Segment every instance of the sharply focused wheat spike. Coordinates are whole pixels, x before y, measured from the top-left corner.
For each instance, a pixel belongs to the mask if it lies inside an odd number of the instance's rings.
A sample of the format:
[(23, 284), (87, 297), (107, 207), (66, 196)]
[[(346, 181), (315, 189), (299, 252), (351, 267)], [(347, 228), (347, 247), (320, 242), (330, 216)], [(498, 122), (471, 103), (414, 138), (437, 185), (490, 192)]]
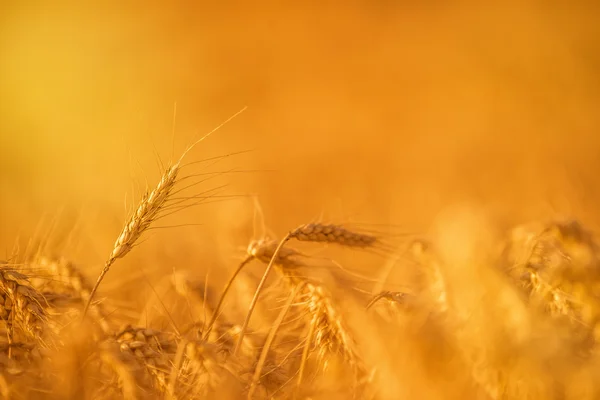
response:
[(189, 151), (215, 131), (245, 110), (245, 108), (243, 108), (210, 132), (199, 139), (188, 147), (174, 164), (165, 170), (158, 184), (151, 192), (144, 195), (138, 206), (125, 225), (117, 239), (103, 269), (100, 274), (91, 292), (87, 303), (83, 313), (84, 317), (101, 282), (113, 263), (118, 259), (123, 257), (128, 254), (135, 245), (141, 236), (159, 216), (161, 211), (169, 198), (177, 181), (181, 166), (182, 161)]
[(136, 210), (125, 225), (121, 233), (117, 239), (103, 269), (100, 274), (90, 294), (88, 301), (84, 310), (85, 315), (102, 280), (114, 262), (118, 259), (127, 255), (137, 242), (141, 235), (150, 227), (151, 223), (155, 221), (168, 198), (176, 182), (180, 167), (180, 160), (165, 171), (155, 189), (144, 195)]
[(0, 400), (600, 400), (600, 0), (423, 1), (415, 0), (248, 2), (238, 1), (60, 2), (0, 0)]

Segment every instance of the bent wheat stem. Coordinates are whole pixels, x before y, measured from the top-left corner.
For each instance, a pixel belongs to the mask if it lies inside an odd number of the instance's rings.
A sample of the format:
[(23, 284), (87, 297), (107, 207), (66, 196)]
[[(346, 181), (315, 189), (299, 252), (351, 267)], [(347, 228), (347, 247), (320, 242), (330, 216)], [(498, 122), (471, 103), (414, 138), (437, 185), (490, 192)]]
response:
[(291, 237), (292, 233), (290, 231), (280, 242), (275, 250), (271, 259), (259, 283), (252, 300), (247, 314), (239, 334), (238, 340), (234, 349), (233, 355), (236, 355), (241, 345), (250, 320), (253, 311), (255, 307), (263, 287), (266, 282), (266, 280), (276, 261), (280, 252), (284, 245)]
[(206, 327), (204, 334), (204, 340), (207, 339), (218, 317), (223, 303), (225, 298), (235, 279), (244, 267), (247, 264), (255, 258), (249, 255), (242, 261), (234, 272), (225, 286), (218, 302), (214, 310), (211, 318)]
[(247, 396), (248, 400), (251, 400), (254, 393), (259, 382), (262, 371), (268, 354), (276, 334), (284, 319), (291, 307), (298, 291), (302, 288), (303, 284), (301, 284), (292, 289), (286, 303), (282, 309), (269, 333), (259, 357)]

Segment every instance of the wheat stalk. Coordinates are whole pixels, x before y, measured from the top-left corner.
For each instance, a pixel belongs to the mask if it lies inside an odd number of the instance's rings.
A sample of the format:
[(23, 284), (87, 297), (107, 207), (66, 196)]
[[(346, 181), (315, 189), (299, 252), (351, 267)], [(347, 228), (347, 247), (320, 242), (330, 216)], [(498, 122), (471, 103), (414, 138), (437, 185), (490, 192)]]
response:
[(206, 341), (218, 317), (225, 298), (234, 281), (237, 276), (241, 271), (245, 265), (249, 263), (253, 258), (252, 256), (248, 256), (241, 262), (232, 275), (226, 284), (210, 319), (207, 325), (203, 336)]
[(243, 338), (259, 296), (270, 272), (279, 259), (280, 252), (284, 251), (283, 247), (288, 240), (295, 239), (302, 241), (335, 243), (343, 246), (365, 248), (373, 246), (379, 241), (375, 236), (351, 231), (343, 226), (339, 225), (313, 223), (302, 225), (287, 233), (285, 237), (281, 240), (275, 249), (256, 290), (244, 322), (242, 326), (239, 339), (234, 352), (236, 354)]
[[(261, 239), (250, 242), (247, 251), (248, 255), (259, 260), (264, 263), (268, 263), (274, 255), (276, 249), (279, 243), (277, 240), (265, 239)], [(306, 255), (292, 248), (284, 248), (279, 251), (276, 260), (276, 264), (288, 269), (302, 267), (308, 267), (311, 265), (303, 261), (303, 258), (307, 258)]]
[[(220, 313), (224, 300), (234, 281), (244, 267), (250, 262), (255, 259), (268, 263), (275, 256), (275, 252), (279, 243), (275, 240), (263, 239), (259, 239), (251, 242), (248, 246), (247, 251), (248, 255), (238, 266), (229, 279), (224, 288), (218, 303), (207, 325), (204, 337), (205, 341), (208, 336)], [(286, 268), (293, 268), (307, 266), (309, 265), (304, 263), (300, 257), (307, 257), (296, 250), (288, 248), (284, 248), (279, 250), (276, 256), (276, 263)]]
[[(307, 224), (290, 231), (273, 250), (273, 241), (265, 241), (249, 246), (250, 253), (265, 262), (267, 258), (266, 254), (270, 255), (268, 266), (257, 288), (242, 328), (234, 354), (235, 354), (248, 325), (250, 316), (257, 301), (260, 292), (273, 265), (281, 265), (283, 273), (292, 286), (292, 291), (300, 289), (306, 293), (309, 315), (313, 315), (310, 322), (309, 336), (303, 354), (301, 366), (301, 373), (297, 384), (301, 383), (311, 340), (315, 337), (315, 345), (324, 349), (331, 349), (335, 347), (341, 350), (345, 359), (360, 370), (364, 370), (362, 362), (356, 351), (353, 341), (349, 332), (346, 328), (341, 316), (325, 289), (319, 285), (314, 284), (303, 278), (290, 274), (291, 268), (286, 268), (286, 263), (293, 267), (299, 266), (292, 257), (301, 254), (295, 250), (284, 248), (284, 244), (291, 239), (321, 243), (333, 243), (349, 247), (367, 248), (376, 244), (378, 239), (373, 236), (351, 231), (339, 225)], [(256, 368), (249, 395), (251, 396), (260, 372), (260, 368)], [(262, 367), (260, 361), (258, 367)]]
[(303, 285), (298, 285), (293, 288), (285, 304), (279, 314), (274, 324), (270, 330), (258, 360), (250, 385), (247, 396), (248, 399), (251, 400), (258, 384), (260, 380), (262, 371), (270, 349), (277, 332), (290, 309), (298, 291), (301, 290)]
[(114, 262), (128, 254), (135, 245), (141, 236), (157, 218), (160, 212), (169, 198), (176, 183), (183, 159), (191, 149), (225, 124), (245, 110), (245, 107), (239, 111), (208, 133), (189, 146), (175, 163), (166, 169), (156, 187), (151, 192), (144, 195), (136, 210), (126, 223), (117, 239), (109, 256), (91, 292), (83, 313), (84, 318), (96, 292), (100, 284)]
[(305, 370), (312, 344), (312, 339), (314, 335), (317, 324), (318, 317), (315, 313), (309, 324), (309, 329), (306, 338), (306, 342), (303, 349), (300, 365), (298, 371), (298, 376), (297, 385), (298, 391), (301, 388)]
[(234, 355), (237, 354), (238, 350), (241, 345), (244, 336), (248, 326), (250, 318), (258, 300), (260, 294), (270, 271), (273, 267), (284, 245), (291, 237), (289, 232), (279, 243), (273, 254), (273, 255), (258, 285), (252, 300), (247, 314), (241, 329), (238, 341), (234, 350)]
[(180, 168), (178, 161), (176, 164), (166, 170), (155, 189), (148, 194), (144, 195), (136, 210), (125, 225), (121, 233), (117, 239), (101, 273), (92, 289), (88, 300), (84, 309), (83, 316), (85, 316), (96, 292), (105, 275), (116, 260), (123, 257), (129, 253), (143, 233), (149, 228), (151, 224), (157, 217), (169, 196), (175, 184)]

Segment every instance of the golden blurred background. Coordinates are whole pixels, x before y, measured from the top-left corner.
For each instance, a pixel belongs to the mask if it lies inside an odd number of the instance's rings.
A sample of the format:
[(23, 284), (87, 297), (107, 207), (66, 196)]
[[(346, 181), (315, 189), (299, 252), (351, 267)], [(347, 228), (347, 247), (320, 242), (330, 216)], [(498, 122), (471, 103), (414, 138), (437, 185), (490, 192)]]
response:
[[(600, 119), (600, 6), (598, 2), (504, 2), (500, 5), (464, 2), (374, 0), (370, 1), (242, 2), (103, 2), (3, 2), (0, 18), (0, 240), (2, 257), (11, 254), (16, 241), (23, 247), (36, 230), (56, 238), (56, 250), (96, 270), (106, 257), (131, 205), (139, 196), (138, 185), (154, 185), (159, 176), (157, 153), (165, 162), (172, 154), (171, 138), (174, 126), (176, 156), (198, 135), (206, 133), (246, 105), (248, 109), (196, 148), (187, 161), (245, 150), (253, 151), (225, 159), (212, 170), (238, 168), (247, 172), (223, 175), (198, 187), (199, 191), (227, 181), (226, 195), (259, 195), (267, 226), (278, 233), (323, 214), (340, 222), (346, 219), (396, 225), (407, 231), (427, 231), (435, 217), (449, 205), (465, 202), (483, 207), (500, 225), (561, 216), (579, 217), (592, 227), (599, 221)], [(203, 224), (158, 232), (132, 257), (148, 261), (157, 257), (175, 263), (232, 259), (230, 250), (246, 244), (252, 234), (253, 203), (247, 196), (184, 211), (169, 221)], [(76, 245), (65, 246), (67, 233), (74, 232)]]

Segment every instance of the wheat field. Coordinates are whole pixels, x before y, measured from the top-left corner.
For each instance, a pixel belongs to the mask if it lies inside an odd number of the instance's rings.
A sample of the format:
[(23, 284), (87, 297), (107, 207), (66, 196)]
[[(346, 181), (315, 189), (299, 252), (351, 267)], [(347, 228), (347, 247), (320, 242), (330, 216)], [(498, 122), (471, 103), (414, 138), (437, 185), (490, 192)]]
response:
[(526, 2), (334, 1), (320, 2), (204, 2), (106, 3), (69, 2), (8, 3), (0, 5), (0, 397), (10, 399), (359, 399), (600, 400), (600, 260), (598, 172), (600, 168), (600, 6), (594, 2)]

